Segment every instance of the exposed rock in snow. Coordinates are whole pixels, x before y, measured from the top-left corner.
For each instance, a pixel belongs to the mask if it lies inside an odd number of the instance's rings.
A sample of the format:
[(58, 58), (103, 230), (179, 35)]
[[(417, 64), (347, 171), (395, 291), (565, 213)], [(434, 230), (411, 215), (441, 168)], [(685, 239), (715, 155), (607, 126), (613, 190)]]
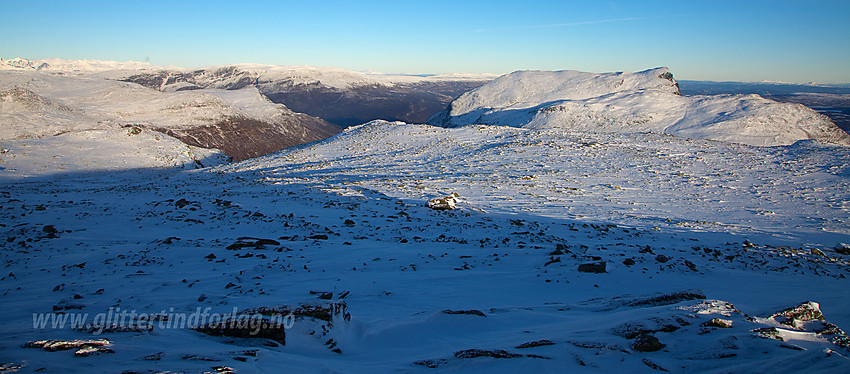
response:
[(457, 198), (453, 195), (449, 195), (441, 197), (435, 198), (428, 201), (428, 205), (431, 209), (440, 210), (450, 210), (455, 209), (457, 204)]
[(76, 349), (75, 357), (86, 357), (102, 353), (115, 353), (112, 349), (107, 347), (111, 345), (109, 340), (105, 339), (94, 339), (92, 340), (51, 340), (31, 341), (23, 345), (24, 348), (41, 348), (49, 352), (55, 352), (59, 351), (72, 350)]
[(474, 124), (496, 125), (542, 129), (563, 129), (577, 131), (634, 133), (639, 132), (654, 132), (691, 138), (715, 140), (762, 146), (787, 145), (799, 140), (812, 139), (832, 144), (850, 145), (850, 136), (836, 126), (825, 116), (798, 104), (780, 103), (754, 95), (680, 96), (677, 82), (667, 68), (657, 68), (635, 73), (613, 73), (597, 74), (574, 71), (521, 71), (506, 75), (460, 96), (445, 109), (428, 120), (429, 124), (446, 127), (456, 127)]

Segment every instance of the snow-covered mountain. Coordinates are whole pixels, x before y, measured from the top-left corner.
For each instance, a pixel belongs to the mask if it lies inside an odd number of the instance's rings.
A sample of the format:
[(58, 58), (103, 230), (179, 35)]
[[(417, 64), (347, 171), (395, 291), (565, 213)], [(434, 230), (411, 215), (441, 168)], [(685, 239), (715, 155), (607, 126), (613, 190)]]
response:
[(68, 75), (83, 75), (137, 83), (147, 87), (165, 92), (171, 92), (202, 89), (216, 89), (233, 90), (253, 86), (275, 103), (283, 104), (293, 111), (310, 115), (344, 127), (362, 124), (375, 119), (400, 120), (412, 123), (422, 123), (435, 113), (441, 110), (454, 98), (497, 77), (495, 74), (464, 74), (412, 75), (371, 72), (366, 73), (331, 67), (266, 65), (260, 64), (236, 64), (195, 69), (153, 65), (146, 63), (56, 59), (34, 60), (17, 58), (8, 60), (0, 60), (0, 71), (40, 71)]
[(83, 73), (90, 73), (121, 70), (144, 70), (156, 68), (150, 63), (130, 61), (124, 62), (92, 60), (65, 60), (56, 58), (52, 58), (39, 60), (32, 60), (21, 58), (4, 59), (0, 58), (0, 70), (40, 71), (44, 71), (68, 73), (72, 72)]
[(508, 126), (543, 129), (559, 129), (629, 133), (650, 132), (687, 137), (765, 146), (793, 144), (797, 140), (812, 139), (832, 144), (850, 145), (850, 135), (838, 128), (826, 117), (800, 104), (780, 103), (753, 95), (684, 96), (680, 95), (677, 83), (667, 68), (657, 68), (635, 73), (614, 73), (598, 74), (573, 71), (521, 71), (506, 75), (462, 95), (441, 112), (429, 119), (428, 123), (436, 126), (453, 127), (475, 124)]
[(304, 66), (283, 66), (248, 64), (238, 64), (193, 70), (183, 69), (163, 69), (156, 71), (146, 71), (126, 76), (122, 79), (163, 91), (177, 91), (203, 88), (236, 89), (253, 86), (274, 102), (281, 103), (293, 110), (315, 116), (342, 126), (358, 125), (375, 119), (400, 120), (417, 123), (423, 122), (457, 96), (496, 77), (488, 74), (453, 74), (422, 76), (357, 72), (336, 68)]
[[(50, 140), (50, 144), (57, 144), (52, 136), (77, 132), (87, 132), (86, 142), (94, 141), (99, 129), (108, 133), (126, 133), (126, 127), (159, 132), (176, 141), (177, 154), (182, 154), (187, 144), (196, 153), (205, 154), (199, 148), (219, 149), (230, 157), (238, 160), (270, 153), (291, 146), (325, 138), (338, 132), (339, 128), (320, 119), (291, 111), (282, 105), (272, 103), (252, 87), (230, 91), (209, 89), (186, 92), (162, 92), (131, 83), (102, 78), (95, 74), (66, 74), (22, 69), (3, 71), (0, 76), (0, 138), (8, 152), (1, 157), (7, 163), (15, 162), (15, 169), (22, 170), (20, 163), (35, 163), (31, 160), (24, 162), (26, 154), (35, 155), (27, 149)], [(125, 144), (131, 154), (134, 150), (156, 145), (157, 152), (167, 152), (155, 141), (163, 136), (145, 137), (133, 137), (134, 142)], [(121, 148), (115, 141), (131, 139), (118, 136), (103, 136), (103, 151)], [(114, 166), (140, 166), (145, 162), (122, 162)], [(80, 160), (81, 165), (91, 164), (91, 160)], [(139, 140), (143, 138), (151, 140), (148, 144)], [(44, 139), (36, 144), (31, 139)]]

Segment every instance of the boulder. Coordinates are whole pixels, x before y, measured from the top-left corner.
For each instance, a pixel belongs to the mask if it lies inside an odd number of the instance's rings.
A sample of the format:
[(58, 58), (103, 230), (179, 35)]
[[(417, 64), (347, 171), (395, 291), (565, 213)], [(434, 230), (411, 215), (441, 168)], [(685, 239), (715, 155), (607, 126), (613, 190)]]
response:
[(601, 262), (585, 263), (579, 265), (578, 270), (579, 272), (592, 273), (606, 273), (606, 261), (599, 261)]
[(451, 210), (456, 209), (457, 202), (457, 197), (456, 193), (451, 195), (445, 196), (432, 199), (428, 201), (428, 207), (435, 210)]
[(657, 338), (651, 335), (643, 334), (638, 336), (632, 344), (632, 348), (637, 351), (644, 352), (652, 352), (660, 350), (665, 347)]

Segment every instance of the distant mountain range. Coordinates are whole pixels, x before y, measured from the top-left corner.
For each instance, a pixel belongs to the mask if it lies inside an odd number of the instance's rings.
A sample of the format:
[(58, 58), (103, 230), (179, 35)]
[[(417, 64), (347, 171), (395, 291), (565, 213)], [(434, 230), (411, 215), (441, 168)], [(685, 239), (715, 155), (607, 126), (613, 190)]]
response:
[(240, 64), (192, 70), (161, 70), (130, 75), (123, 80), (163, 91), (193, 90), (202, 88), (237, 89), (253, 85), (273, 102), (280, 103), (297, 112), (305, 113), (344, 127), (361, 124), (375, 119), (398, 120), (413, 123), (422, 123), (456, 97), (493, 79), (496, 75), (437, 75), (429, 76), (374, 74), (361, 73), (340, 69), (303, 66), (280, 66), (245, 64)]

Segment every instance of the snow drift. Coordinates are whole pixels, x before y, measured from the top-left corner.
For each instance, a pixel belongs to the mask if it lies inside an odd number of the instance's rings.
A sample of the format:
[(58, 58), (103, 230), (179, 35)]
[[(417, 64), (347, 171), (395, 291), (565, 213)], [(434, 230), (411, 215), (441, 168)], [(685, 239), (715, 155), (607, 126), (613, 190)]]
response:
[(826, 117), (802, 105), (776, 102), (752, 95), (682, 96), (671, 72), (664, 67), (633, 73), (610, 73), (598, 74), (574, 71), (519, 71), (501, 77), (483, 86), (464, 94), (449, 104), (447, 108), (429, 119), (428, 124), (445, 127), (455, 127), (476, 124), (583, 131), (618, 132), (628, 133), (649, 132), (762, 146), (787, 145), (799, 140), (812, 139), (827, 143), (850, 146), (850, 136), (836, 126)]

